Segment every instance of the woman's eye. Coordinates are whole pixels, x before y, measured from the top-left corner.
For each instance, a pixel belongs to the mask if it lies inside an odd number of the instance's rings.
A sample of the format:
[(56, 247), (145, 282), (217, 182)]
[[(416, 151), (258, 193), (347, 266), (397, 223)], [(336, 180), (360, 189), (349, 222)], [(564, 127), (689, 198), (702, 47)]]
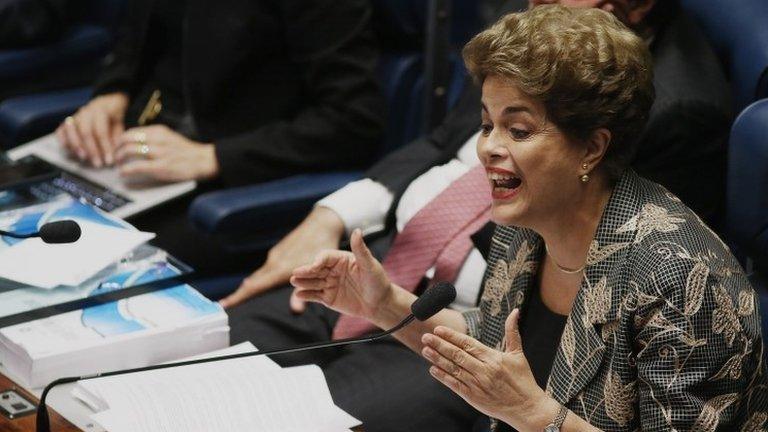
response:
[(510, 128), (510, 132), (513, 138), (516, 139), (520, 140), (528, 138), (530, 136), (530, 132), (529, 131), (515, 128)]
[(483, 124), (482, 126), (481, 124), (480, 130), (483, 136), (489, 136), (493, 128), (493, 126), (488, 124)]

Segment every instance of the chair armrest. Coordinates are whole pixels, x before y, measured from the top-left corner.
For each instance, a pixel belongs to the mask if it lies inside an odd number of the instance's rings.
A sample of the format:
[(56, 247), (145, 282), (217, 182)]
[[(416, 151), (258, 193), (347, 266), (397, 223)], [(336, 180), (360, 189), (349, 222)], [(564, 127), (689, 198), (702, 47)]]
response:
[(201, 195), (194, 200), (189, 209), (189, 216), (193, 224), (199, 229), (210, 234), (230, 234), (238, 232), (252, 232), (257, 231), (267, 233), (275, 229), (285, 228), (303, 218), (318, 200), (362, 176), (362, 172), (350, 171), (300, 175), (259, 184), (211, 192)]
[(3, 101), (0, 105), (0, 142), (7, 147), (11, 147), (52, 132), (60, 122), (66, 117), (88, 102), (92, 91), (90, 87), (84, 87), (70, 90), (58, 91), (17, 97)]

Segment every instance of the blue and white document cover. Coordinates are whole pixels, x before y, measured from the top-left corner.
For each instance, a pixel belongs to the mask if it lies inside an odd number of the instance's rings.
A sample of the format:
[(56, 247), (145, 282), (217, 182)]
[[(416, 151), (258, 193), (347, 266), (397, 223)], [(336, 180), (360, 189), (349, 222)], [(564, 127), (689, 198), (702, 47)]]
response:
[[(145, 366), (223, 348), (229, 346), (229, 331), (227, 315), (218, 303), (210, 301), (188, 284), (148, 293), (97, 306), (11, 326), (0, 329), (0, 359), (10, 375), (26, 387), (38, 388), (62, 376), (82, 375), (111, 370)], [(125, 273), (122, 277), (135, 279), (135, 283), (142, 283), (141, 275)]]
[(152, 239), (154, 234), (139, 231), (127, 223), (111, 216), (90, 205), (84, 204), (68, 196), (56, 200), (19, 209), (0, 212), (0, 229), (23, 234), (36, 232), (46, 223), (62, 220), (73, 220), (80, 225), (82, 235), (76, 242), (68, 244), (46, 244), (40, 238), (17, 239), (1, 236), (0, 247), (0, 277), (22, 284), (47, 289), (51, 289), (60, 286), (78, 286), (137, 247)]

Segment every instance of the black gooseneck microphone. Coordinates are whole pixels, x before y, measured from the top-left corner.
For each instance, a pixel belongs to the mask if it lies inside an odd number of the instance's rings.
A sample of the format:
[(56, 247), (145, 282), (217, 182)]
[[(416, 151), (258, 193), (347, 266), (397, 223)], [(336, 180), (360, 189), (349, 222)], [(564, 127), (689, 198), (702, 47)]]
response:
[(289, 348), (233, 354), (215, 357), (171, 363), (93, 374), (84, 376), (59, 378), (47, 385), (42, 392), (39, 402), (36, 415), (36, 432), (50, 432), (50, 422), (49, 415), (45, 401), (50, 390), (58, 385), (76, 382), (82, 380), (176, 367), (262, 355), (274, 355), (369, 342), (383, 338), (405, 327), (415, 319), (425, 321), (455, 301), (456, 293), (454, 286), (447, 282), (440, 282), (424, 292), (411, 306), (411, 313), (399, 323), (386, 331), (358, 338), (349, 338), (326, 342), (312, 343)]
[(21, 234), (17, 233), (0, 230), (0, 235), (5, 236), (22, 239), (36, 237), (40, 237), (43, 242), (51, 244), (71, 243), (77, 241), (81, 235), (81, 228), (74, 220), (62, 220), (47, 223), (41, 226), (39, 231), (25, 234)]

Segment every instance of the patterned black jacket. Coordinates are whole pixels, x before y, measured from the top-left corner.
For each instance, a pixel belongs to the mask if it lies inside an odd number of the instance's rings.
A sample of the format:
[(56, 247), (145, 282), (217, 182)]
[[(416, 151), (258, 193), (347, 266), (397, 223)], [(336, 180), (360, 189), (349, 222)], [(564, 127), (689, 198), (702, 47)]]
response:
[[(643, 430), (748, 431), (764, 430), (768, 416), (765, 373), (757, 296), (727, 246), (690, 210), (667, 190), (628, 171), (615, 187), (590, 248), (582, 283), (564, 329), (547, 386), (547, 393), (599, 429), (615, 431)], [(494, 235), (480, 308), (465, 313), (470, 334), (490, 347), (503, 347), (504, 321), (513, 308), (520, 307), (524, 311), (543, 251), (542, 239), (531, 230), (499, 226)]]

